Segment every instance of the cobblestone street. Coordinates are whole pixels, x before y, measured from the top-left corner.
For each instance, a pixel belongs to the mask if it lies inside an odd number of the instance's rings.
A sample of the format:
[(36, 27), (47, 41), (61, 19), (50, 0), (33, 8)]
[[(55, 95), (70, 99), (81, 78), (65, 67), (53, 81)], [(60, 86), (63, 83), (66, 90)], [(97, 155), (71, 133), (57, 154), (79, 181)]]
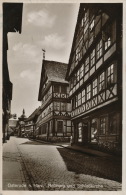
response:
[[(51, 190), (49, 191), (57, 190), (61, 190), (66, 191), (71, 190), (97, 191), (101, 190), (106, 191), (114, 191), (121, 190), (121, 184), (118, 180), (122, 177), (117, 177), (120, 173), (119, 162), (115, 162), (115, 163), (111, 160), (105, 159), (101, 159), (97, 157), (93, 157), (66, 149), (59, 146), (53, 145), (44, 144), (29, 140), (25, 138), (21, 138), (11, 137), (9, 141), (3, 146), (3, 190), (37, 190)], [(20, 174), (22, 181), (13, 180), (13, 177), (9, 182), (9, 173), (7, 173), (7, 166), (9, 166), (9, 162), (11, 164), (16, 162), (20, 163), (20, 173), (17, 174), (17, 179)], [(13, 168), (12, 173), (16, 171), (16, 164)], [(20, 186), (16, 186), (17, 183), (20, 183)], [(113, 172), (113, 175), (110, 173)]]

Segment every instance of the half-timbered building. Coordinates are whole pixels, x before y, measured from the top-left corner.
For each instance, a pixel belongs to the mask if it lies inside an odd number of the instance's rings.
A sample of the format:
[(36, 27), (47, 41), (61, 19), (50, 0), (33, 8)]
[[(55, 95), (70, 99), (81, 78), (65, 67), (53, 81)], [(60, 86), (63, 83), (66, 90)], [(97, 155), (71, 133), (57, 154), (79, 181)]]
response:
[(36, 131), (37, 129), (38, 133), (38, 134), (37, 138), (40, 139), (52, 141), (68, 141), (70, 136), (71, 136), (72, 130), (70, 117), (71, 113), (71, 104), (69, 99), (68, 101), (69, 85), (67, 81), (65, 81), (65, 77), (67, 69), (67, 64), (59, 62), (43, 60), (39, 91), (38, 100), (41, 101), (41, 113), (38, 118)]
[(66, 77), (70, 84), (70, 88), (69, 97), (71, 100), (72, 105), (72, 109), (71, 118), (74, 125), (74, 142), (77, 144), (84, 144), (92, 146), (114, 150), (121, 146), (122, 134), (122, 4), (116, 4), (118, 3), (110, 4), (92, 4), (94, 3), (88, 4), (80, 4), (80, 6), (73, 42)]

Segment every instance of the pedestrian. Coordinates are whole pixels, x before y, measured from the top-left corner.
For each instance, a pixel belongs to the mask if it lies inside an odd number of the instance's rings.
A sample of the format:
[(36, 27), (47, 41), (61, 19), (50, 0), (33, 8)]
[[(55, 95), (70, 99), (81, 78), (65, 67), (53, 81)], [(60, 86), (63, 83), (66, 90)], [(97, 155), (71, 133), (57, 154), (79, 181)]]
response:
[(73, 139), (72, 135), (71, 134), (70, 140), (70, 144), (72, 147)]

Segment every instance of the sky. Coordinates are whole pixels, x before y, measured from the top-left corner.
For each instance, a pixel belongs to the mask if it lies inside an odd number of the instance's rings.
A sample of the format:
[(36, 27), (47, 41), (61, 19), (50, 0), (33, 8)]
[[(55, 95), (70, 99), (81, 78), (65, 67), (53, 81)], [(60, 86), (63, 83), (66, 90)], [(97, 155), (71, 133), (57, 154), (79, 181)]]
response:
[(22, 114), (23, 107), (25, 109), (25, 113), (27, 117), (42, 103), (38, 101), (38, 96), (40, 81), (40, 77), (42, 65), (42, 61), (43, 57), (42, 49), (46, 49), (45, 59), (50, 60), (68, 63), (72, 44), (75, 29), (79, 7), (79, 4), (66, 3), (66, 4), (61, 3), (57, 4), (53, 3), (24, 3), (23, 6), (22, 29), (22, 33), (20, 35), (18, 32), (12, 33), (8, 33), (8, 42), (9, 46), (8, 53), (8, 65), (9, 69), (10, 79), (13, 84), (13, 93), (11, 105), (11, 112), (12, 114), (16, 113), (18, 117)]

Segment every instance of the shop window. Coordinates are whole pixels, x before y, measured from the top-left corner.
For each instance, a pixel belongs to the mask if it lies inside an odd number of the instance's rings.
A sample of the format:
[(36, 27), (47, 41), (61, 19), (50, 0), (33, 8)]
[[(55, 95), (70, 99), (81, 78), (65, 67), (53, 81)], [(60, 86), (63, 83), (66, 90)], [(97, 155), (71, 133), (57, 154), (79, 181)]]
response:
[(87, 88), (87, 99), (88, 101), (91, 97), (91, 85), (88, 85)]
[(112, 134), (116, 134), (117, 132), (117, 119), (116, 114), (114, 114), (110, 116), (109, 130), (109, 133)]
[(109, 86), (114, 83), (114, 64), (112, 64), (109, 68), (108, 66), (107, 73), (107, 86)]
[(85, 101), (85, 89), (83, 89), (82, 92), (82, 105)]
[(97, 59), (99, 59), (102, 55), (102, 40), (100, 40), (100, 41), (97, 45), (96, 49)]
[(57, 121), (57, 133), (63, 133), (63, 121)]
[(100, 133), (101, 135), (105, 135), (106, 131), (106, 118), (104, 117), (103, 116), (100, 120)]
[(92, 52), (90, 57), (90, 61), (91, 67), (95, 64), (95, 48)]
[(62, 94), (66, 94), (67, 92), (67, 87), (65, 86), (61, 86), (61, 92)]
[(97, 120), (95, 117), (93, 120), (92, 118), (91, 125), (91, 142), (97, 142)]
[(89, 70), (89, 57), (88, 57), (85, 62), (85, 72), (86, 74)]
[(54, 93), (59, 93), (59, 85), (54, 85)]
[(78, 126), (78, 142), (82, 142), (82, 123), (79, 123)]
[(94, 97), (97, 93), (97, 80), (96, 78), (93, 82), (93, 95)]
[(104, 71), (101, 75), (100, 73), (99, 80), (99, 91), (103, 91), (101, 90), (105, 89), (105, 73)]

